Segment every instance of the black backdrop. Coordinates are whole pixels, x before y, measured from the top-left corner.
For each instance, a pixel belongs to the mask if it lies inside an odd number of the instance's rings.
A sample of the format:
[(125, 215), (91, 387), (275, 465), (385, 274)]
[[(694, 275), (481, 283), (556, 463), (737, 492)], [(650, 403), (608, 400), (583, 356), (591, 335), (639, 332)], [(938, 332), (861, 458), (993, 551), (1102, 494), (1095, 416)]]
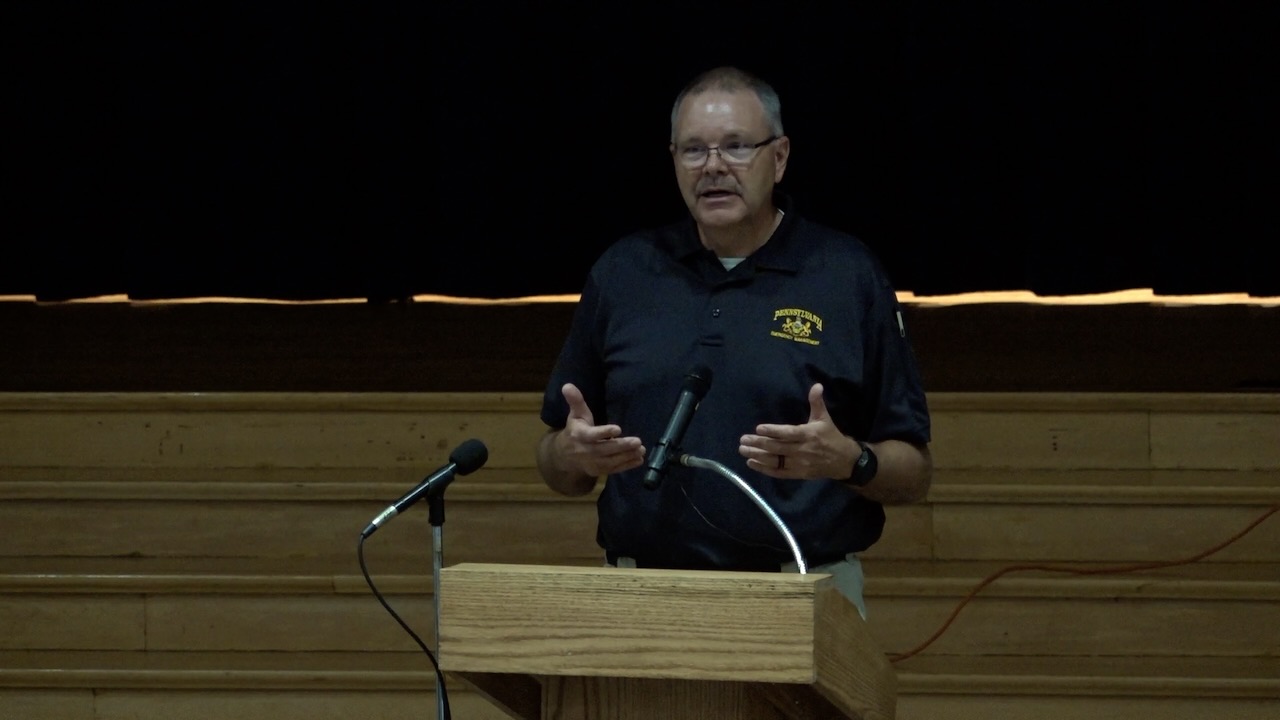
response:
[(262, 2), (44, 2), (4, 5), (4, 254), (0, 261), (0, 294), (32, 294), (51, 300), (124, 292), (138, 299), (222, 295), (292, 299), (395, 298), (424, 292), (493, 298), (578, 291), (589, 263), (620, 234), (682, 214), (666, 149), (670, 102), (687, 77), (714, 64), (735, 63), (768, 77), (779, 89), (794, 154), (785, 184), (809, 215), (862, 236), (884, 259), (898, 287), (923, 295), (1022, 288), (1053, 296), (1150, 287), (1160, 294), (1244, 293), (1280, 296), (1275, 213), (1277, 150), (1273, 67), (1279, 3), (1126, 2), (609, 2), (500, 4), (457, 0), (364, 3)]

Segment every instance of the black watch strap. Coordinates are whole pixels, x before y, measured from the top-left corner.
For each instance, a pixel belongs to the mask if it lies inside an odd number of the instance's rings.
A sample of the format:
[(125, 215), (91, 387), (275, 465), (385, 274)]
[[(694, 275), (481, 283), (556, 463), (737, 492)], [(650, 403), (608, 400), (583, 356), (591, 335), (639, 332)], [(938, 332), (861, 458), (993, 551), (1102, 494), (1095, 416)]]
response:
[(847, 483), (856, 487), (862, 487), (869, 483), (875, 476), (878, 470), (878, 458), (867, 442), (857, 441), (862, 453), (855, 461), (852, 473), (847, 480)]

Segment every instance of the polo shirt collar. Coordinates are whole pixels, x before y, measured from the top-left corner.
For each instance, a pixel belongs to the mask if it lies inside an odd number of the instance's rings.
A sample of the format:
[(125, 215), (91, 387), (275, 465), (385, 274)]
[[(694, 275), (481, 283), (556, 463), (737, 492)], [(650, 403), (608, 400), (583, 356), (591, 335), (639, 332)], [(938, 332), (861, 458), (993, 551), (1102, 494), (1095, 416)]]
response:
[[(799, 218), (794, 211), (794, 203), (792, 197), (781, 189), (775, 188), (773, 197), (775, 206), (783, 211), (784, 215), (780, 224), (766, 243), (747, 259), (758, 268), (794, 272), (799, 270), (801, 264), (800, 249), (794, 241), (794, 230)], [(707, 252), (699, 238), (695, 221), (690, 217), (681, 223), (681, 230), (674, 239), (672, 251), (677, 260), (687, 261), (693, 256)]]

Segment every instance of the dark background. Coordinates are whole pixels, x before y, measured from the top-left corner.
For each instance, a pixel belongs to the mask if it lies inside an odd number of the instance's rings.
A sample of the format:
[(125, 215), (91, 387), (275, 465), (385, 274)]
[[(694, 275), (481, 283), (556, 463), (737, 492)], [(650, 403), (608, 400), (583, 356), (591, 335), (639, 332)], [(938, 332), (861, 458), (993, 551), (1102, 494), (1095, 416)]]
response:
[(1046, 2), (715, 3), (611, 2), (500, 4), (456, 1), (341, 3), (267, 2), (12, 2), (2, 8), (4, 256), (0, 256), (0, 294), (32, 294), (47, 301), (121, 292), (136, 298), (231, 296), (301, 299), (364, 297), (382, 300), (428, 293), (494, 298), (578, 292), (589, 264), (620, 234), (683, 214), (666, 149), (671, 101), (688, 77), (715, 64), (737, 64), (766, 76), (779, 91), (794, 154), (784, 185), (810, 216), (859, 235), (882, 256), (898, 288), (923, 295), (1018, 288), (1054, 296), (1151, 287), (1159, 294), (1241, 293), (1280, 296), (1277, 262), (1275, 72), (1278, 3)]

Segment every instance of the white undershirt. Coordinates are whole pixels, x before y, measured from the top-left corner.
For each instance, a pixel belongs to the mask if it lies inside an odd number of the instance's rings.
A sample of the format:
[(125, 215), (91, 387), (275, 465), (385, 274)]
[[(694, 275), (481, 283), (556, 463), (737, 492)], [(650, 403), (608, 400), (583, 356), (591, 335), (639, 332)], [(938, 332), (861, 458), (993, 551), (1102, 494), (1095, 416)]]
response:
[[(720, 257), (719, 259), (726, 270), (731, 270), (744, 260), (744, 257)], [(777, 219), (774, 226), (775, 231), (785, 213), (780, 209), (777, 210)]]

